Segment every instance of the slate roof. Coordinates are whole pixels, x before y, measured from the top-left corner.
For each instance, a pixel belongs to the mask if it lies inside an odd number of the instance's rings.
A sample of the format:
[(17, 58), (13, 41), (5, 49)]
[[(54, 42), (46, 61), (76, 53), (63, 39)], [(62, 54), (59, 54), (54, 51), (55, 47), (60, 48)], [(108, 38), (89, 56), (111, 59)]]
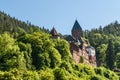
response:
[(68, 35), (65, 39), (68, 41), (72, 41), (76, 42), (76, 40), (70, 35)]
[(58, 34), (55, 28), (53, 27), (50, 33), (51, 34), (53, 35), (51, 36), (58, 36)]
[(72, 30), (81, 30), (82, 32), (82, 29), (80, 25), (77, 20), (76, 20), (73, 26)]

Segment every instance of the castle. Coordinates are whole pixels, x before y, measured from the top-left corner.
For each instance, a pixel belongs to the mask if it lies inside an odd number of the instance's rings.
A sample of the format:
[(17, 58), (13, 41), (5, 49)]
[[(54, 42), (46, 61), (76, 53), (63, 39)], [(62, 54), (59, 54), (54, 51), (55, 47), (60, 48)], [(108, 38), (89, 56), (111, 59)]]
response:
[[(96, 67), (96, 61), (95, 52), (95, 48), (91, 46), (90, 45), (89, 47), (87, 42), (83, 37), (83, 31), (77, 20), (76, 20), (71, 31), (72, 35), (67, 36), (65, 39), (69, 42), (70, 46), (70, 50), (72, 54), (72, 57), (75, 63), (82, 63), (87, 64), (91, 66)], [(54, 27), (53, 28), (50, 33), (51, 35), (52, 33), (52, 38), (60, 39), (60, 38), (57, 32)]]

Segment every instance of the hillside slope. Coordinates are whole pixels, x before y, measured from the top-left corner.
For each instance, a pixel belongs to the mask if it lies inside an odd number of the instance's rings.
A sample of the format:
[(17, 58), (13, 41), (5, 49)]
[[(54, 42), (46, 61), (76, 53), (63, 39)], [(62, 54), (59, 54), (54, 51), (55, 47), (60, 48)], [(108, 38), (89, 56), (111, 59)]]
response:
[(20, 34), (25, 32), (30, 33), (34, 32), (35, 31), (40, 30), (45, 32), (49, 32), (49, 30), (44, 28), (45, 27), (42, 28), (38, 26), (36, 26), (32, 24), (28, 21), (26, 22), (19, 20), (14, 17), (12, 17), (9, 15), (5, 13), (0, 11), (0, 33), (2, 33), (6, 31), (7, 31), (11, 33), (19, 33)]
[(96, 28), (98, 29), (93, 29), (87, 33), (88, 35), (89, 36), (85, 36), (89, 39), (91, 45), (95, 47), (96, 48), (96, 52), (97, 64), (99, 66), (103, 66), (110, 69), (114, 71), (120, 71), (120, 65), (119, 67), (120, 63), (120, 24), (116, 21), (114, 22), (109, 24), (102, 28), (103, 27)]
[[(56, 39), (51, 39), (50, 37), (51, 35), (46, 33), (43, 31), (39, 30), (39, 28), (34, 26), (30, 26), (30, 23), (29, 26), (24, 22), (18, 22), (10, 17), (10, 18), (4, 14), (2, 12), (1, 16), (3, 20), (4, 21), (1, 21), (0, 31), (1, 29), (0, 40), (0, 80), (118, 80), (118, 76), (112, 71), (103, 67), (95, 68), (93, 68), (84, 64), (75, 64), (73, 61), (72, 56), (70, 52), (69, 47), (70, 47), (67, 41), (63, 39), (58, 40)], [(19, 28), (23, 30), (25, 34), (19, 35), (21, 32), (19, 34)], [(14, 37), (12, 33), (16, 33), (20, 36), (18, 37)], [(21, 24), (24, 24), (24, 27), (22, 27), (23, 25)], [(33, 31), (30, 30), (32, 29)], [(16, 25), (15, 23), (16, 21)], [(5, 24), (6, 22), (6, 26)], [(15, 32), (14, 30), (15, 28)]]

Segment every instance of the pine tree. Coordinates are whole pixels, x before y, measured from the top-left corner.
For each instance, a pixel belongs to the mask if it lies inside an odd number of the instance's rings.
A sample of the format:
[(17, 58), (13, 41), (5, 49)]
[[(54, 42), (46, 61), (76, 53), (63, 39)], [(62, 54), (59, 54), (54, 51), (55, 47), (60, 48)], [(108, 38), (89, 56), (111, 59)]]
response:
[(113, 40), (109, 40), (108, 47), (106, 51), (106, 65), (109, 69), (113, 70), (114, 69), (115, 57), (115, 53)]

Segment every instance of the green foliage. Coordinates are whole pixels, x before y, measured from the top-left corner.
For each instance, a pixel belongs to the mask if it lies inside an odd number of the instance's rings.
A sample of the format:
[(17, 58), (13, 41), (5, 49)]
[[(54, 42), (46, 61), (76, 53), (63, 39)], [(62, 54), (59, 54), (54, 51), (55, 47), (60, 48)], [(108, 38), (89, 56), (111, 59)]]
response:
[(16, 17), (11, 17), (7, 14), (3, 12), (0, 11), (0, 34), (1, 34), (7, 31), (8, 32), (9, 32), (14, 35), (15, 38), (21, 36), (19, 35), (23, 35), (25, 33), (31, 33), (35, 31), (42, 31), (48, 33), (49, 33), (49, 30), (44, 28), (45, 27), (41, 28), (30, 23), (29, 21), (25, 22), (24, 22), (20, 20), (14, 18)]
[[(107, 64), (107, 67), (110, 67), (110, 65), (114, 67), (111, 68), (113, 70), (117, 68), (119, 68), (118, 65), (120, 63), (118, 61), (119, 61), (119, 58), (117, 58), (118, 55), (116, 54), (120, 52), (120, 33), (119, 34), (120, 24), (116, 21), (113, 23), (110, 24), (102, 28), (101, 26), (98, 29), (93, 29), (91, 31), (88, 31), (88, 39), (89, 39), (91, 45), (96, 48), (96, 59), (97, 59), (97, 64), (98, 64), (98, 66), (103, 66), (106, 67)], [(109, 50), (111, 50), (111, 49), (109, 49), (110, 47), (109, 41), (113, 41), (113, 44), (112, 44), (115, 47), (112, 49), (113, 50), (113, 52), (109, 51)], [(111, 56), (111, 58), (108, 59), (108, 57), (110, 57)], [(109, 54), (108, 54), (108, 51), (109, 51)], [(112, 59), (112, 61), (110, 61)], [(106, 49), (109, 49), (109, 50)], [(106, 46), (108, 46), (106, 47)], [(111, 53), (113, 53), (111, 54)], [(105, 46), (106, 45), (106, 46)], [(110, 60), (109, 60), (110, 59)], [(108, 61), (109, 61), (109, 62)], [(112, 64), (111, 63), (112, 63)]]
[[(30, 35), (26, 35), (26, 34), (22, 36), (17, 40), (20, 41), (24, 43), (26, 43), (26, 42), (30, 44), (31, 44), (32, 52), (33, 66), (34, 64), (36, 68), (39, 69), (47, 67), (55, 68), (53, 67), (59, 66), (59, 65), (61, 62), (61, 54), (60, 56), (59, 52), (55, 47), (55, 45), (52, 39), (49, 39), (49, 35), (41, 32), (36, 32)], [(57, 40), (53, 40), (56, 42), (57, 42)], [(66, 52), (65, 54), (67, 54)], [(65, 47), (65, 44), (64, 45)]]
[(96, 65), (101, 66), (105, 66), (106, 62), (106, 55), (107, 45), (106, 44), (102, 44), (98, 46), (96, 50), (97, 50), (96, 53), (97, 51), (96, 56), (97, 59), (98, 63), (97, 61), (98, 64)]
[(27, 71), (23, 73), (23, 80), (40, 80), (37, 72), (35, 71)]
[(67, 41), (63, 40), (57, 40), (55, 43), (55, 48), (58, 50), (61, 55), (62, 59), (66, 59), (67, 60), (70, 56), (71, 58), (71, 54), (69, 49), (69, 45)]
[(53, 71), (52, 70), (47, 68), (48, 69), (42, 70), (40, 71), (39, 76), (40, 80), (55, 80), (54, 77)]
[(23, 56), (25, 60), (25, 62), (24, 62), (27, 69), (29, 70), (34, 69), (33, 64), (32, 66), (32, 61), (33, 61), (31, 57), (32, 57), (31, 53), (32, 53), (31, 45), (27, 43), (28, 44), (25, 44), (21, 42), (18, 43), (21, 53), (22, 51), (23, 55)]
[(82, 56), (80, 56), (80, 63), (84, 63), (84, 57)]
[[(27, 23), (14, 19), (16, 18), (11, 18), (11, 17), (4, 13), (0, 12), (0, 61), (0, 80), (110, 80), (118, 80), (118, 76), (113, 72), (105, 68), (95, 68), (95, 69), (85, 64), (75, 64), (72, 59), (72, 55), (71, 55), (68, 42), (62, 39), (59, 40), (55, 39), (50, 39), (50, 35), (43, 32), (48, 32), (48, 30), (42, 29), (41, 30), (37, 27), (36, 27), (27, 21)], [(97, 48), (98, 56), (99, 60), (103, 62), (105, 62), (105, 57), (106, 59), (105, 54), (106, 48), (108, 53), (110, 53), (109, 50), (115, 50), (112, 52), (119, 53), (120, 51), (120, 45), (119, 43), (120, 39), (119, 37), (115, 37), (112, 35), (106, 35), (101, 33), (105, 30), (101, 28), (100, 29), (97, 33), (93, 34), (95, 32), (90, 32), (89, 36), (90, 36), (89, 40), (92, 45)], [(114, 42), (115, 41), (112, 45), (108, 44), (108, 40), (110, 40), (111, 38)], [(119, 55), (117, 55), (117, 60), (119, 60)], [(3, 32), (7, 31), (10, 33), (5, 33)], [(119, 65), (119, 61), (117, 61), (117, 65)], [(113, 53), (112, 56), (114, 55)]]
[(0, 71), (0, 80), (18, 80), (22, 79), (22, 72), (16, 69), (11, 69), (13, 70), (7, 71), (2, 72), (4, 71)]
[(116, 64), (117, 62), (116, 66), (117, 64), (117, 68), (120, 68), (120, 53), (117, 53), (117, 59)]
[(21, 55), (19, 49), (19, 47), (15, 44), (15, 40), (12, 38), (11, 38), (9, 34), (5, 33), (5, 34), (0, 35), (0, 45), (1, 43), (0, 48), (0, 70), (10, 70), (12, 68), (18, 68), (19, 66), (18, 59)]
[[(0, 58), (1, 63), (0, 64), (0, 68), (1, 70), (0, 75), (0, 79), (7, 80), (22, 80), (20, 79), (27, 80), (68, 80), (92, 80), (109, 79), (116, 80), (118, 79), (117, 75), (109, 70), (105, 69), (103, 70), (99, 70), (97, 67), (94, 71), (94, 68), (91, 67), (84, 64), (75, 64), (72, 60), (70, 52), (68, 43), (64, 40), (58, 40), (54, 39), (54, 40), (49, 38), (49, 35), (41, 32), (36, 32), (32, 34), (25, 34), (18, 38), (17, 41), (13, 38), (7, 33), (0, 35), (0, 43), (3, 45), (0, 45), (1, 49)], [(107, 74), (108, 73), (110, 74)]]
[(101, 75), (107, 79), (116, 80), (118, 80), (118, 76), (113, 72), (103, 67), (100, 67), (95, 69), (96, 74), (97, 74)]
[(106, 64), (108, 68), (112, 70), (113, 69), (114, 69), (115, 56), (114, 45), (112, 40), (110, 40), (108, 44), (108, 47), (106, 51)]
[(50, 62), (51, 68), (54, 68), (60, 65), (61, 61), (61, 56), (58, 51), (59, 50), (57, 50), (54, 48), (48, 48), (50, 49), (49, 56), (50, 54), (51, 64)]
[(91, 76), (90, 80), (106, 80), (106, 78), (102, 77), (99, 75), (93, 75), (95, 76)]
[(67, 80), (66, 71), (64, 69), (60, 68), (56, 69), (55, 69), (54, 73), (55, 77), (56, 80)]

